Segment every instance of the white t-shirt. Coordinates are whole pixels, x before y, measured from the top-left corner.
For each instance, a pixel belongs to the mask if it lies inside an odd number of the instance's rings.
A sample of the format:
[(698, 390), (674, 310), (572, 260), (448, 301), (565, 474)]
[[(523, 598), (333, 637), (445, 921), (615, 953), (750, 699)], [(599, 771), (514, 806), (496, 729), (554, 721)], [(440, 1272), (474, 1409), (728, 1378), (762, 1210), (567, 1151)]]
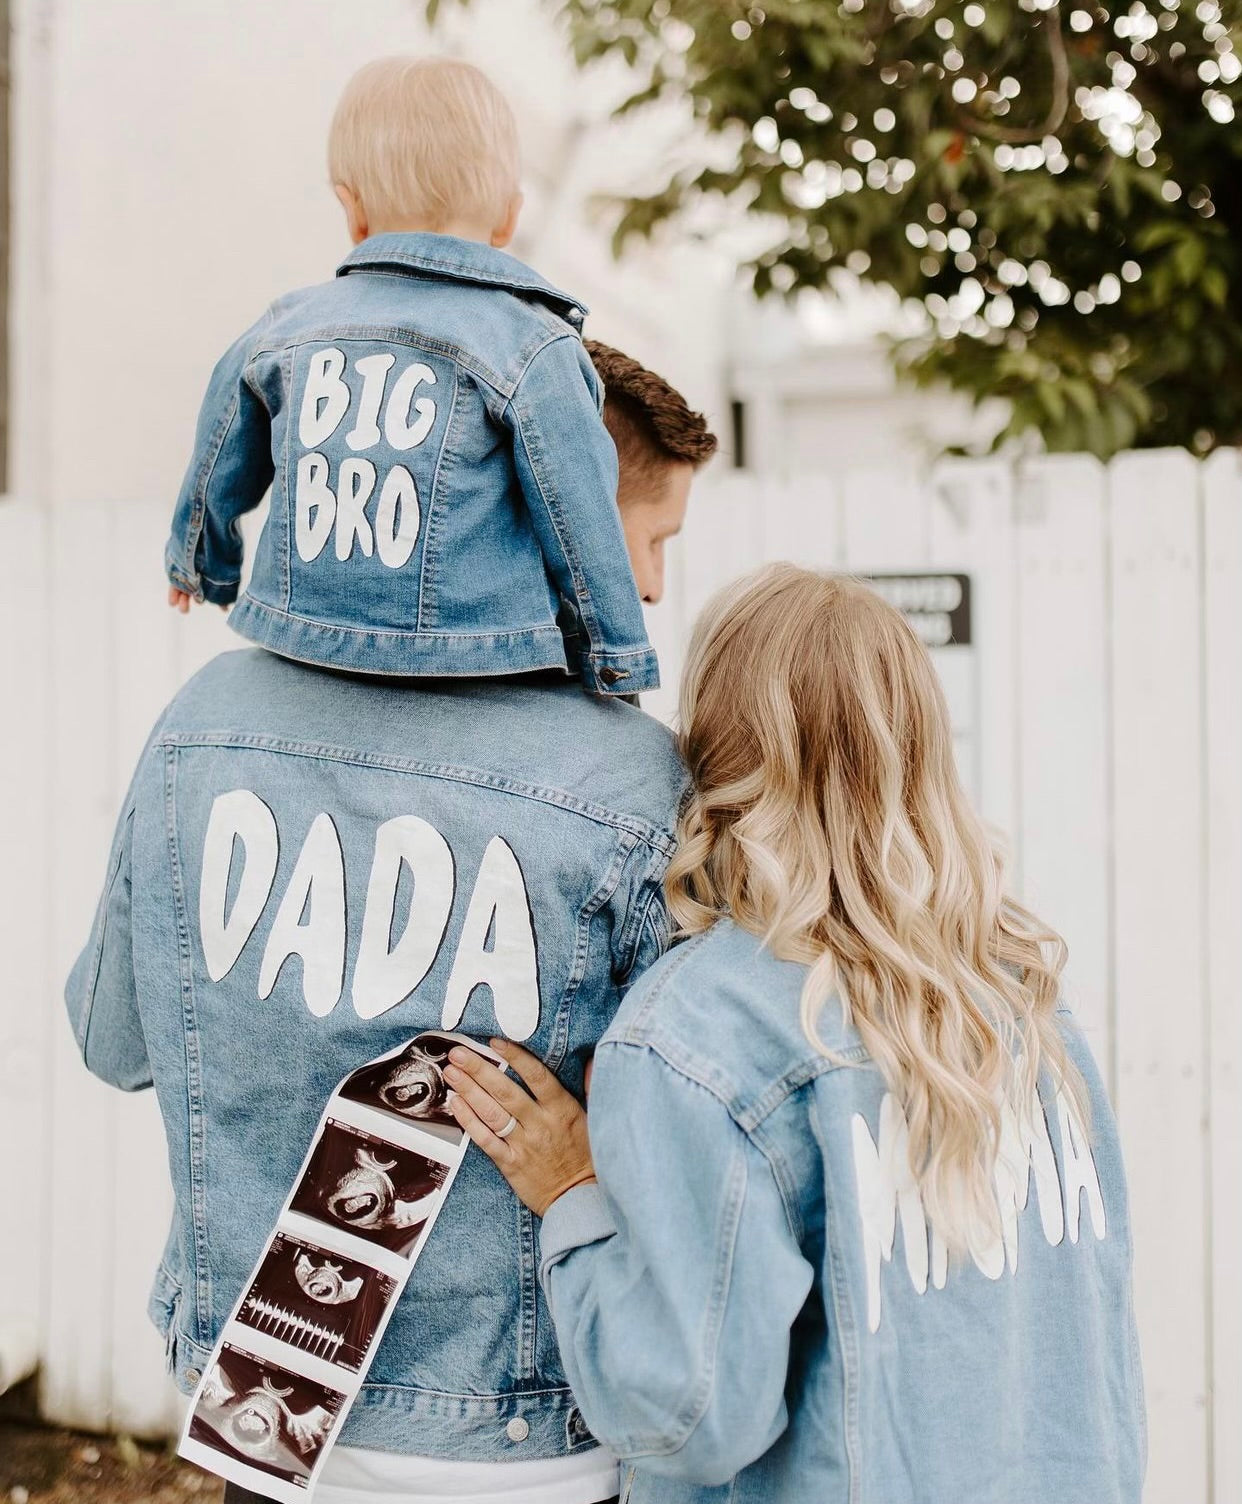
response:
[(619, 1493), (618, 1463), (603, 1447), (564, 1457), (493, 1463), (449, 1461), (339, 1446), (328, 1457), (315, 1491), (315, 1504), (462, 1504), (600, 1504)]

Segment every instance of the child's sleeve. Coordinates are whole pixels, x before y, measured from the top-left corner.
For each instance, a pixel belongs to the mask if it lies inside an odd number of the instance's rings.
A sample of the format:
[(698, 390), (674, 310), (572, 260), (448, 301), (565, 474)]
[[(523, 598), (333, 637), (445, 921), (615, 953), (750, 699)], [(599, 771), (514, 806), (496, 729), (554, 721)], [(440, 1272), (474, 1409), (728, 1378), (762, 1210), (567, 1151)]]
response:
[(602, 389), (589, 357), (576, 336), (567, 334), (544, 345), (530, 361), (505, 411), (512, 431), (517, 472), (549, 572), (563, 598), (576, 608), (583, 640), (581, 668), (586, 688), (601, 694), (628, 695), (659, 687), (658, 663), (649, 642), (617, 508), (617, 455), (601, 415)]
[(169, 581), (198, 599), (226, 605), (237, 599), (243, 554), (239, 518), (259, 505), (274, 476), (269, 414), (259, 395), (247, 380), (247, 369), (262, 331), (272, 318), (271, 310), (228, 349), (213, 371), (198, 421), (194, 453), (177, 501), (165, 561)]

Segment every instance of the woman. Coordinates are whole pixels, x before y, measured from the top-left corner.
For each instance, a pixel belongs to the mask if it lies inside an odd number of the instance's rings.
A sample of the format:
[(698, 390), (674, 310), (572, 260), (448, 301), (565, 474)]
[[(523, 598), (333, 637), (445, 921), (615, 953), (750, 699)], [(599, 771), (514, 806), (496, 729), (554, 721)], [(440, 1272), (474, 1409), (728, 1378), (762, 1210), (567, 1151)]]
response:
[(453, 1066), (456, 1116), (542, 1220), (541, 1270), (571, 1383), (594, 1432), (626, 1461), (629, 1500), (845, 1504), (1138, 1504), (1144, 1461), (1141, 1385), (1131, 1308), (1129, 1219), (1115, 1127), (1090, 1053), (1058, 997), (1063, 943), (1004, 892), (1000, 860), (956, 779), (947, 709), (929, 658), (900, 616), (860, 584), (777, 565), (729, 589), (708, 608), (693, 641), (682, 691), (682, 749), (694, 783), (666, 887), (685, 940), (635, 984), (596, 1056), (588, 1146), (580, 1107), (526, 1051), (494, 1040), (531, 1092), (465, 1053)]

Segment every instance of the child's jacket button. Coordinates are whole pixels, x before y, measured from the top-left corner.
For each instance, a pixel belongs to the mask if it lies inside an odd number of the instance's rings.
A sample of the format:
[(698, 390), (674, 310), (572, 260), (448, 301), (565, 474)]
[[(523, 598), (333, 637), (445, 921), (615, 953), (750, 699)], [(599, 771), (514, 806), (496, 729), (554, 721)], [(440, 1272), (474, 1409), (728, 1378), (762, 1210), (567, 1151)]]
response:
[(506, 1434), (511, 1441), (518, 1443), (525, 1441), (528, 1437), (530, 1428), (528, 1422), (520, 1417), (515, 1417), (509, 1421), (506, 1427)]

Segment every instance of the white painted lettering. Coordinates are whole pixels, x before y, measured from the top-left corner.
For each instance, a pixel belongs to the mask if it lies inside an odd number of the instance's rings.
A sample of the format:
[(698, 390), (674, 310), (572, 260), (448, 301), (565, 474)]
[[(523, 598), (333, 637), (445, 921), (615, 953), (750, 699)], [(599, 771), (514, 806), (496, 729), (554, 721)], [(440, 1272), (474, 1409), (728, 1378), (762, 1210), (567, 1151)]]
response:
[(1042, 1106), (1036, 1098), (1019, 1116), (1009, 1102), (1002, 1108), (1000, 1144), (994, 1175), (1005, 1254), (1011, 1272), (1016, 1272), (1018, 1265), (1018, 1215), (1028, 1204), (1030, 1180), (1033, 1171), (1041, 1221), (1046, 1241), (1054, 1246), (1060, 1243), (1063, 1235), (1061, 1191), (1055, 1159)]
[[(210, 980), (219, 982), (230, 972), (254, 929), (271, 892), (278, 861), (278, 835), (275, 819), (269, 807), (250, 790), (238, 789), (217, 796), (212, 805), (204, 841), (199, 887), (199, 923), (204, 960)], [(227, 897), (237, 842), (241, 842), (242, 868), (231, 912), (226, 913)]]
[(351, 396), (348, 386), (342, 379), (346, 358), (343, 352), (333, 347), (328, 347), (311, 354), (299, 417), (299, 438), (304, 449), (314, 449), (326, 442), (336, 430), (349, 408)]
[(927, 1227), (921, 1196), (910, 1164), (908, 1126), (895, 1097), (887, 1092), (881, 1105), (878, 1148), (861, 1113), (852, 1118), (853, 1150), (862, 1225), (867, 1288), (868, 1328), (877, 1331), (881, 1314), (880, 1266), (892, 1258), (896, 1224), (900, 1216), (907, 1269), (915, 1289), (921, 1293), (927, 1289), (928, 1271)]
[(420, 528), (420, 506), (414, 478), (403, 466), (397, 465), (391, 468), (385, 479), (378, 504), (375, 526), (375, 540), (380, 559), (388, 568), (401, 568), (408, 562), (416, 545)]
[[(418, 987), (434, 963), (447, 928), (455, 892), (455, 865), (450, 846), (437, 829), (416, 816), (401, 816), (383, 823), (377, 832), (352, 991), (354, 1009), (361, 1018), (374, 1018), (403, 1001)], [(403, 864), (410, 871), (414, 887), (410, 910), (403, 932), (390, 947), (399, 881)]]
[[(456, 896), (456, 858), (443, 834), (422, 818), (407, 814), (386, 821), (376, 829), (351, 988), (352, 1005), (360, 1018), (375, 1018), (408, 999), (425, 980), (442, 951)], [(498, 835), (488, 842), (466, 909), (443, 1000), (442, 1026), (456, 1027), (477, 987), (490, 988), (498, 1029), (516, 1039), (528, 1039), (538, 1027), (540, 1008), (537, 946), (527, 886), (515, 851)], [(290, 957), (301, 958), (301, 996), (312, 1015), (323, 1017), (335, 1008), (344, 987), (347, 950), (345, 862), (340, 836), (331, 815), (320, 812), (309, 825), (258, 961), (257, 996), (270, 998)], [(209, 813), (200, 870), (199, 936), (207, 972), (213, 982), (227, 976), (251, 940), (273, 890), (278, 865), (279, 833), (274, 812), (252, 791), (241, 789), (217, 796)], [(404, 877), (410, 897), (403, 921), (397, 910)]]
[(346, 930), (344, 867), (340, 842), (334, 822), (323, 812), (313, 821), (272, 925), (260, 967), (257, 993), (262, 1000), (270, 996), (285, 961), (294, 953), (302, 957), (303, 996), (312, 1015), (327, 1015), (340, 999), (344, 977)]
[(355, 369), (363, 378), (363, 386), (356, 423), (345, 439), (351, 450), (358, 451), (370, 448), (380, 440), (378, 421), (388, 372), (395, 363), (395, 356), (389, 353), (366, 356), (355, 363)]
[(370, 525), (365, 515), (365, 506), (376, 484), (376, 468), (370, 461), (362, 458), (346, 458), (340, 465), (337, 499), (335, 550), (337, 559), (343, 561), (350, 559), (356, 537), (364, 556), (371, 557), (373, 550), (373, 539)]
[(442, 1027), (456, 1028), (475, 989), (483, 984), (491, 988), (495, 1016), (502, 1032), (518, 1041), (529, 1037), (538, 1025), (540, 1008), (536, 948), (532, 914), (523, 875), (514, 852), (502, 838), (496, 836), (488, 843), (470, 901), (443, 1004)]
[(329, 461), (317, 452), (301, 456), (297, 467), (295, 487), (295, 545), (300, 559), (309, 563), (319, 556), (332, 532), (336, 510), (336, 499), (327, 482), (330, 471)]
[[(384, 433), (389, 445), (399, 451), (406, 451), (419, 445), (425, 440), (434, 424), (437, 410), (435, 402), (427, 397), (414, 398), (414, 394), (421, 384), (435, 385), (437, 379), (433, 369), (416, 361), (406, 368), (394, 385), (385, 413)], [(411, 411), (417, 417), (411, 422)]]
[(1072, 1102), (1064, 1092), (1058, 1092), (1057, 1109), (1064, 1172), (1066, 1223), (1071, 1242), (1077, 1244), (1079, 1237), (1081, 1197), (1085, 1191), (1092, 1229), (1097, 1240), (1105, 1238), (1106, 1226), (1104, 1204), (1087, 1132)]
[[(1106, 1237), (1105, 1207), (1088, 1134), (1069, 1097), (1058, 1091), (1056, 1103), (1061, 1145), (1061, 1168), (1051, 1142), (1046, 1115), (1038, 1094), (1019, 1112), (1009, 1103), (1002, 1108), (999, 1150), (994, 1173), (994, 1185), (1000, 1216), (999, 1233), (989, 1230), (968, 1241), (971, 1259), (987, 1278), (999, 1279), (1007, 1266), (1015, 1276), (1019, 1266), (1019, 1234), (1033, 1176), (1039, 1205), (1040, 1224), (1047, 1244), (1059, 1246), (1067, 1229), (1072, 1242), (1078, 1241), (1081, 1195), (1086, 1194), (1088, 1214), (1097, 1240)], [(925, 1207), (909, 1162), (907, 1121), (894, 1095), (886, 1092), (881, 1102), (878, 1147), (862, 1114), (854, 1113), (851, 1128), (867, 1299), (868, 1330), (875, 1332), (881, 1321), (881, 1267), (892, 1260), (897, 1220), (900, 1216), (907, 1271), (917, 1294), (946, 1286), (949, 1262), (947, 1248), (938, 1231), (932, 1227), (929, 1269)]]

